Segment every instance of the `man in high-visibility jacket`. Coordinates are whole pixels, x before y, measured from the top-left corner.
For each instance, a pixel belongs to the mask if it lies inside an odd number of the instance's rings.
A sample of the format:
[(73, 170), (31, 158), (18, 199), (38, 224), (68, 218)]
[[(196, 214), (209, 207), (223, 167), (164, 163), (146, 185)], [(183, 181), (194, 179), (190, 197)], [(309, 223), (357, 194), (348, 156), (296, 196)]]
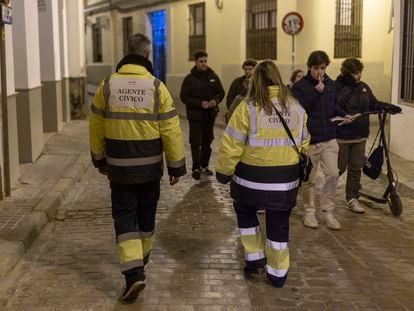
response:
[(116, 67), (116, 72), (100, 83), (91, 108), (90, 125), (90, 145), (93, 164), (103, 174), (107, 175), (110, 181), (113, 216), (121, 270), (125, 277), (126, 283), (123, 300), (135, 300), (145, 285), (144, 267), (148, 262), (153, 243), (157, 202), (160, 195), (160, 180), (163, 174), (163, 151), (164, 151), (171, 185), (175, 184), (186, 172), (183, 143), (179, 120), (170, 94), (164, 84), (154, 77), (152, 65), (148, 58), (150, 51), (151, 41), (143, 34), (135, 34), (129, 39), (127, 54)]

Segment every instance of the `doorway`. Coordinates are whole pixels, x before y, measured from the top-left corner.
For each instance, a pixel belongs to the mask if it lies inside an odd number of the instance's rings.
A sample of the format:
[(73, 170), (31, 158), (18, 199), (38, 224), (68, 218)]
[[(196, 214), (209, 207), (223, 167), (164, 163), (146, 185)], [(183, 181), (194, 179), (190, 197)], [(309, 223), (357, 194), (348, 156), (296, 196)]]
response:
[(157, 78), (165, 83), (166, 73), (166, 41), (167, 37), (166, 18), (166, 13), (165, 9), (160, 11), (156, 11), (149, 14), (152, 28), (152, 46), (153, 56), (154, 74)]

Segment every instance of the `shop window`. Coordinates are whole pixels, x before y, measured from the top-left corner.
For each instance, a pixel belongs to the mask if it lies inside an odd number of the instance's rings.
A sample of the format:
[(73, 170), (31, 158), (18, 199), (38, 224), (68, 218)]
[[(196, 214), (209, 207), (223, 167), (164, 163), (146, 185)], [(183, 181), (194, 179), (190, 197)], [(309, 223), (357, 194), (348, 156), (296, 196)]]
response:
[(404, 101), (414, 103), (414, 0), (404, 0), (404, 6), (402, 12), (404, 20), (402, 39), (402, 57), (401, 80), (401, 99)]

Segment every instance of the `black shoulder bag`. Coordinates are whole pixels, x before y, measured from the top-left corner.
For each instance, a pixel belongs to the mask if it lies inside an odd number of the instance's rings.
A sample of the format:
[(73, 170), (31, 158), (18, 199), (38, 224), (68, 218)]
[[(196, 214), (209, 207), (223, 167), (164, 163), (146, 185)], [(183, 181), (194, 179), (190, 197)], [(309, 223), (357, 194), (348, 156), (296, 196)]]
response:
[(299, 156), (300, 162), (300, 174), (299, 178), (301, 183), (303, 182), (307, 182), (309, 179), (313, 165), (310, 158), (305, 153), (301, 153), (298, 148), (291, 132), (284, 119), (281, 114), (275, 106), (273, 106), (277, 114), (281, 121), (284, 128), (293, 144), (293, 147)]
[(382, 143), (382, 139), (380, 136), (377, 147), (374, 150), (374, 147), (378, 138), (380, 134), (380, 129), (379, 129), (377, 134), (372, 145), (365, 162), (363, 166), (363, 170), (364, 174), (371, 178), (375, 180), (376, 179), (380, 176), (384, 159), (384, 148)]

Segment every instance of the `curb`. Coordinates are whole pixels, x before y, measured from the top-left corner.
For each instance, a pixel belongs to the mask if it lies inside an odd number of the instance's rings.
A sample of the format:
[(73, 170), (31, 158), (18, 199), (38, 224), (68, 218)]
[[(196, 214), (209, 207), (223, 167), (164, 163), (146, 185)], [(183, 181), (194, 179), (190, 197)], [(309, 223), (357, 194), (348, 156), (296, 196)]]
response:
[(0, 239), (0, 279), (2, 279), (7, 273), (13, 269), (24, 255), (28, 249), (48, 223), (55, 219), (57, 210), (75, 184), (81, 180), (82, 176), (91, 164), (90, 156), (80, 156), (76, 162), (68, 170), (61, 178), (33, 208), (31, 212), (25, 218), (21, 224), (10, 232), (6, 239)]

